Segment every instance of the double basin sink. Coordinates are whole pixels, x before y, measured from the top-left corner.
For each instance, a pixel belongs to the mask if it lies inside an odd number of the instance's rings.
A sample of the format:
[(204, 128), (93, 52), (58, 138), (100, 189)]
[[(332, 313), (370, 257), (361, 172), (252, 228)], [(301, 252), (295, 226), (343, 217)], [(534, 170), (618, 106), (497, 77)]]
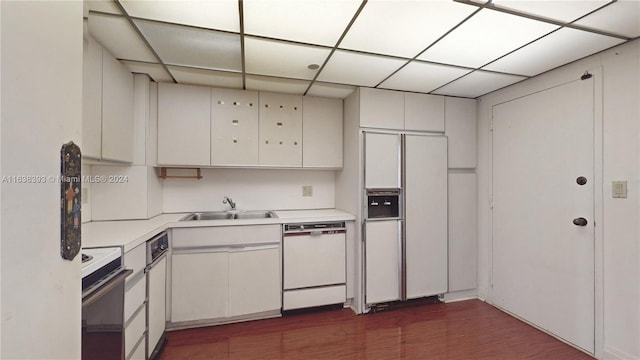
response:
[(217, 211), (213, 212), (205, 212), (193, 213), (188, 215), (181, 219), (181, 221), (215, 220), (252, 219), (256, 219), (277, 218), (277, 215), (272, 211)]

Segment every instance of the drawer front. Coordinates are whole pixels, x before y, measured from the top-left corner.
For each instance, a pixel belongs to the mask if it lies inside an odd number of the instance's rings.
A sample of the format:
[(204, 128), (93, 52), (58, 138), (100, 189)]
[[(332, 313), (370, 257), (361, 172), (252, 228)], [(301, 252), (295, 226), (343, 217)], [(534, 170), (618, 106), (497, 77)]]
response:
[(124, 264), (127, 269), (133, 270), (133, 273), (127, 277), (126, 282), (127, 284), (138, 277), (143, 272), (146, 265), (146, 243), (144, 243), (125, 253), (124, 258)]
[(140, 276), (136, 281), (129, 284), (125, 293), (124, 310), (124, 317), (126, 323), (139, 307), (143, 305), (145, 301), (146, 297), (146, 276)]
[(138, 343), (135, 347), (133, 351), (127, 355), (127, 360), (146, 360), (146, 345), (144, 339), (145, 338), (141, 338)]
[(284, 290), (328, 285), (341, 284), (346, 283), (346, 246), (344, 232), (334, 234), (286, 236), (283, 241), (283, 252)]
[(125, 329), (125, 354), (129, 354), (134, 348), (140, 339), (140, 338), (145, 336), (146, 328), (146, 312), (143, 308), (141, 311), (137, 313), (133, 319), (129, 322)]
[(246, 225), (205, 227), (173, 229), (172, 244), (173, 249), (203, 248), (204, 247), (232, 245), (267, 243), (279, 242), (281, 238), (281, 225), (273, 224), (275, 225)]
[(346, 285), (338, 285), (340, 286), (325, 287), (309, 289), (294, 290), (290, 291), (285, 291), (283, 295), (283, 310), (289, 310), (310, 307), (335, 304), (344, 303), (346, 300)]

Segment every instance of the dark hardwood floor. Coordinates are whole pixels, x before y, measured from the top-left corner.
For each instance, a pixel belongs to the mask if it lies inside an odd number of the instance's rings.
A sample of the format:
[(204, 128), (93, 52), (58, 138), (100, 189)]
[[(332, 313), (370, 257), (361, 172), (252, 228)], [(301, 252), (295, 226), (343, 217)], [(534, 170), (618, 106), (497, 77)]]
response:
[(357, 316), (347, 309), (289, 315), (279, 318), (195, 329), (167, 332), (167, 344), (161, 356), (162, 360), (183, 359), (504, 359), (591, 359), (593, 358), (479, 300), (469, 300), (455, 303), (421, 305)]

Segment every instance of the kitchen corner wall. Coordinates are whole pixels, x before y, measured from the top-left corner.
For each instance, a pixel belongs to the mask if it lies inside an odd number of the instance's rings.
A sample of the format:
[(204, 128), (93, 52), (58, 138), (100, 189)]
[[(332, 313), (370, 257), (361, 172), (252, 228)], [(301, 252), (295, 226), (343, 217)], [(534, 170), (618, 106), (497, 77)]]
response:
[[(193, 179), (164, 179), (163, 186), (164, 205), (163, 212), (167, 213), (201, 211), (211, 211), (225, 210), (230, 207), (222, 202), (224, 196), (230, 196), (237, 204), (237, 208), (247, 210), (282, 210), (335, 208), (335, 171), (321, 170), (250, 169), (202, 169), (203, 178), (199, 180)], [(303, 197), (303, 186), (312, 186), (312, 197)]]
[[(491, 301), (491, 212), (489, 205), (491, 190), (491, 139), (490, 126), (493, 106), (518, 97), (575, 80), (586, 70), (596, 72), (595, 109), (596, 118), (602, 118), (602, 128), (596, 131), (601, 137), (602, 153), (601, 173), (603, 177), (602, 189), (598, 189), (603, 196), (601, 218), (596, 219), (597, 223), (596, 250), (596, 274), (596, 356), (605, 359), (640, 359), (640, 230), (638, 220), (640, 216), (640, 120), (640, 39), (611, 49), (480, 98), (478, 109), (478, 226), (479, 296)], [(612, 198), (612, 183), (616, 180), (628, 180), (628, 198), (620, 199)]]

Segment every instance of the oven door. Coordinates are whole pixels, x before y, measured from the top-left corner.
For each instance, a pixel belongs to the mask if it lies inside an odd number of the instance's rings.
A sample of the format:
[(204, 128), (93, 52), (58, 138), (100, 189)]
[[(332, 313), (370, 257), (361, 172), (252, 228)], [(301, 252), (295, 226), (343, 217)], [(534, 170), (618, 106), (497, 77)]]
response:
[(133, 270), (122, 270), (115, 274), (101, 286), (83, 296), (82, 303), (82, 359), (124, 359), (124, 303), (125, 281), (126, 277), (131, 274)]

